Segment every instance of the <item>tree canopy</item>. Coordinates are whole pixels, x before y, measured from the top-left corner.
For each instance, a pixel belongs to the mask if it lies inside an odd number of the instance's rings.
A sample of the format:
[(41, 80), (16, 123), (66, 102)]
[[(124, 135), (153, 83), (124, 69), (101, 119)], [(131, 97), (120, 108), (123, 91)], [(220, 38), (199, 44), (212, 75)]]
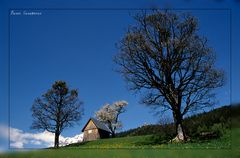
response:
[(83, 104), (78, 98), (78, 93), (77, 89), (74, 89), (70, 90), (65, 81), (56, 81), (49, 90), (40, 97), (36, 98), (33, 104), (31, 109), (33, 118), (32, 128), (35, 129), (46, 130), (50, 132), (55, 133), (55, 140), (54, 147), (58, 147), (59, 145), (59, 136), (64, 129), (72, 126), (81, 119), (83, 112), (82, 106)]
[(143, 12), (135, 16), (136, 24), (130, 27), (123, 38), (118, 44), (119, 52), (114, 59), (118, 66), (118, 70), (127, 82), (129, 89), (135, 92), (141, 91), (144, 94), (141, 100), (142, 103), (156, 107), (161, 107), (167, 110), (172, 110), (174, 121), (176, 125), (177, 139), (180, 140), (185, 140), (186, 138), (183, 128), (182, 123), (183, 116), (190, 111), (194, 111), (202, 108), (211, 106), (213, 105), (214, 89), (223, 85), (224, 74), (222, 70), (216, 68), (214, 64), (215, 62), (215, 54), (212, 48), (208, 45), (208, 41), (206, 37), (199, 35), (198, 19), (190, 14), (178, 13), (167, 11), (161, 11), (155, 10), (150, 13)]
[(120, 114), (125, 112), (126, 110), (126, 108), (125, 107), (129, 104), (125, 101), (116, 101), (118, 102), (114, 102), (111, 106), (110, 104), (106, 104), (100, 109), (95, 114), (96, 118), (100, 121), (106, 124), (110, 130), (113, 138), (114, 136), (115, 138), (115, 134), (116, 130), (122, 127), (122, 123), (119, 120), (119, 116)]

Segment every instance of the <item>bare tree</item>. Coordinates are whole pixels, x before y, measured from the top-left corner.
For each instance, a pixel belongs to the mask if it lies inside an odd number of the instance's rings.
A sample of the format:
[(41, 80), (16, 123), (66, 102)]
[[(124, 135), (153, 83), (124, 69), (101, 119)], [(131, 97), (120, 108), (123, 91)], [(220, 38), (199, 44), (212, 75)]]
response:
[(161, 11), (155, 10), (150, 13), (146, 13), (136, 14), (135, 19), (137, 24), (129, 27), (128, 31), (118, 45), (120, 52), (116, 55), (114, 60), (118, 66), (118, 70), (122, 75), (128, 84), (130, 90), (137, 92), (142, 91), (144, 95), (141, 101), (147, 105), (162, 107), (163, 109), (172, 111), (173, 116), (176, 127), (176, 136), (175, 140), (180, 141), (186, 140), (186, 135), (182, 124), (183, 116), (190, 111), (194, 111), (205, 107), (213, 105), (214, 89), (223, 85), (223, 81), (224, 75), (222, 71), (214, 67), (215, 57), (213, 50), (208, 45), (207, 39), (198, 35), (198, 24), (197, 19), (189, 14), (177, 13), (166, 11)]
[(79, 121), (83, 113), (82, 104), (82, 102), (78, 100), (78, 91), (75, 89), (70, 90), (67, 85), (66, 82), (62, 81), (56, 81), (48, 91), (39, 98), (35, 99), (31, 109), (33, 118), (34, 120), (32, 124), (32, 128), (35, 129), (39, 129), (46, 130), (50, 132), (55, 133), (54, 147), (58, 148), (59, 146), (59, 137), (62, 131), (67, 127), (73, 126), (75, 122)]
[(119, 120), (119, 116), (120, 114), (125, 112), (126, 111), (125, 107), (129, 104), (125, 101), (116, 101), (118, 102), (114, 102), (111, 106), (110, 104), (105, 104), (100, 110), (95, 113), (96, 118), (100, 121), (106, 124), (110, 130), (113, 138), (114, 136), (115, 138), (115, 134), (116, 130), (122, 127), (122, 123)]

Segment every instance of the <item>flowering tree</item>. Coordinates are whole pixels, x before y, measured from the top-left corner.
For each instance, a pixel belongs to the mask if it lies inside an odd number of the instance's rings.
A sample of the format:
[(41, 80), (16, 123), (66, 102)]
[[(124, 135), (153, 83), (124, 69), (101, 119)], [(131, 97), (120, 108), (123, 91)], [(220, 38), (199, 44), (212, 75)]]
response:
[(106, 123), (111, 132), (113, 138), (114, 136), (115, 138), (115, 134), (116, 130), (122, 127), (122, 123), (119, 120), (119, 116), (120, 114), (125, 112), (126, 111), (125, 107), (129, 104), (125, 101), (116, 101), (118, 102), (114, 102), (111, 106), (110, 104), (106, 104), (100, 109), (95, 114), (96, 118), (100, 121)]

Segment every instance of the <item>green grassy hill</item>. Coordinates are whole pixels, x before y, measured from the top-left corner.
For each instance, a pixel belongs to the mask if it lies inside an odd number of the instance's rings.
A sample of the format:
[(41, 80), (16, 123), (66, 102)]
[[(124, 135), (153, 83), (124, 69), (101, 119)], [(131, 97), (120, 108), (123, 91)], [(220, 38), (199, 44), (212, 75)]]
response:
[(93, 141), (81, 143), (77, 143), (69, 145), (63, 148), (82, 148), (107, 149), (113, 149), (111, 148), (117, 149), (122, 148), (120, 149), (128, 148), (133, 149), (142, 148), (164, 148), (177, 149), (182, 148), (180, 149), (187, 148), (211, 148), (215, 149), (230, 148), (231, 146), (231, 132), (229, 129), (223, 136), (217, 139), (205, 140), (200, 140), (202, 141), (196, 140), (192, 140), (186, 143), (178, 144), (180, 143), (163, 142), (159, 141), (158, 137), (154, 136), (155, 135), (134, 136), (125, 137), (117, 138), (104, 139)]
[[(67, 147), (63, 147), (59, 149), (47, 149), (34, 151), (20, 152), (15, 152), (7, 154), (0, 154), (0, 158), (96, 158), (159, 158), (207, 158), (240, 158), (240, 148), (235, 144), (229, 145), (231, 139), (223, 137), (220, 139), (203, 142), (191, 142), (183, 144), (170, 144), (157, 145), (153, 147), (146, 146), (140, 143), (145, 143), (150, 140), (151, 136), (134, 136), (132, 137), (128, 137), (108, 139), (99, 140), (90, 142), (83, 144), (73, 144)], [(232, 130), (232, 131), (236, 137), (233, 138), (238, 138), (240, 134), (240, 128), (236, 128)]]
[[(231, 115), (231, 110), (232, 110), (230, 106), (225, 106), (220, 108), (207, 112), (192, 116), (184, 120), (184, 124), (186, 128), (187, 133), (190, 137), (190, 141), (186, 143), (182, 144), (178, 144), (170, 143), (170, 140), (174, 137), (175, 131), (173, 124), (159, 125), (150, 125), (144, 126), (134, 129), (129, 130), (118, 134), (117, 138), (99, 140), (87, 142), (72, 144), (66, 147), (89, 148), (102, 148), (106, 149), (111, 148), (196, 148), (229, 148), (231, 144), (231, 117), (234, 115)], [(205, 137), (200, 137), (201, 132), (210, 132), (215, 133), (215, 137), (209, 137), (208, 136), (206, 140)], [(233, 110), (236, 111), (240, 111), (240, 106), (239, 106)], [(235, 118), (239, 115), (236, 115)]]
[[(46, 149), (34, 151), (20, 152), (16, 152), (5, 154), (0, 154), (0, 158), (71, 158), (120, 158), (190, 158), (194, 157), (199, 158), (229, 158), (227, 157), (236, 158), (240, 158), (240, 146), (239, 148), (240, 140), (239, 115), (239, 107), (234, 108), (232, 114), (231, 112), (232, 119), (235, 125), (232, 129), (229, 127), (230, 111), (230, 107), (222, 107), (222, 108), (214, 110), (208, 113), (201, 114), (185, 119), (186, 123), (190, 125), (198, 131), (206, 127), (210, 129), (224, 129), (222, 135), (218, 138), (203, 140), (193, 138), (189, 142), (181, 144), (171, 143), (160, 135), (147, 133), (151, 130), (148, 130), (149, 127), (158, 129), (160, 127), (163, 129), (172, 125), (163, 126), (155, 125), (157, 126), (142, 127), (132, 130), (124, 136), (116, 138), (98, 140), (89, 142), (72, 144), (65, 147), (61, 147), (60, 149)], [(143, 135), (133, 136), (142, 133)], [(146, 127), (147, 131), (143, 131)], [(195, 128), (200, 127), (202, 128)]]

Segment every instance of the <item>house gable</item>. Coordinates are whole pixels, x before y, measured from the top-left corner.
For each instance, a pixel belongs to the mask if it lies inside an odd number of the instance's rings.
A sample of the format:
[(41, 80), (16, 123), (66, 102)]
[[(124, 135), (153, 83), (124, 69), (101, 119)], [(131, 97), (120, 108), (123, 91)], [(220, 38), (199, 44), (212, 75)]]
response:
[(110, 133), (112, 132), (106, 127), (106, 125), (97, 120), (93, 118), (90, 118), (83, 128), (82, 131), (83, 133), (85, 130), (94, 129), (100, 129)]
[(84, 141), (89, 141), (105, 138), (109, 138), (110, 132), (109, 130), (104, 124), (93, 118), (90, 118), (83, 128), (82, 131), (83, 132), (84, 132), (83, 142)]
[(97, 127), (96, 126), (92, 120), (90, 120), (87, 124), (84, 130), (85, 131), (86, 130), (97, 129)]

